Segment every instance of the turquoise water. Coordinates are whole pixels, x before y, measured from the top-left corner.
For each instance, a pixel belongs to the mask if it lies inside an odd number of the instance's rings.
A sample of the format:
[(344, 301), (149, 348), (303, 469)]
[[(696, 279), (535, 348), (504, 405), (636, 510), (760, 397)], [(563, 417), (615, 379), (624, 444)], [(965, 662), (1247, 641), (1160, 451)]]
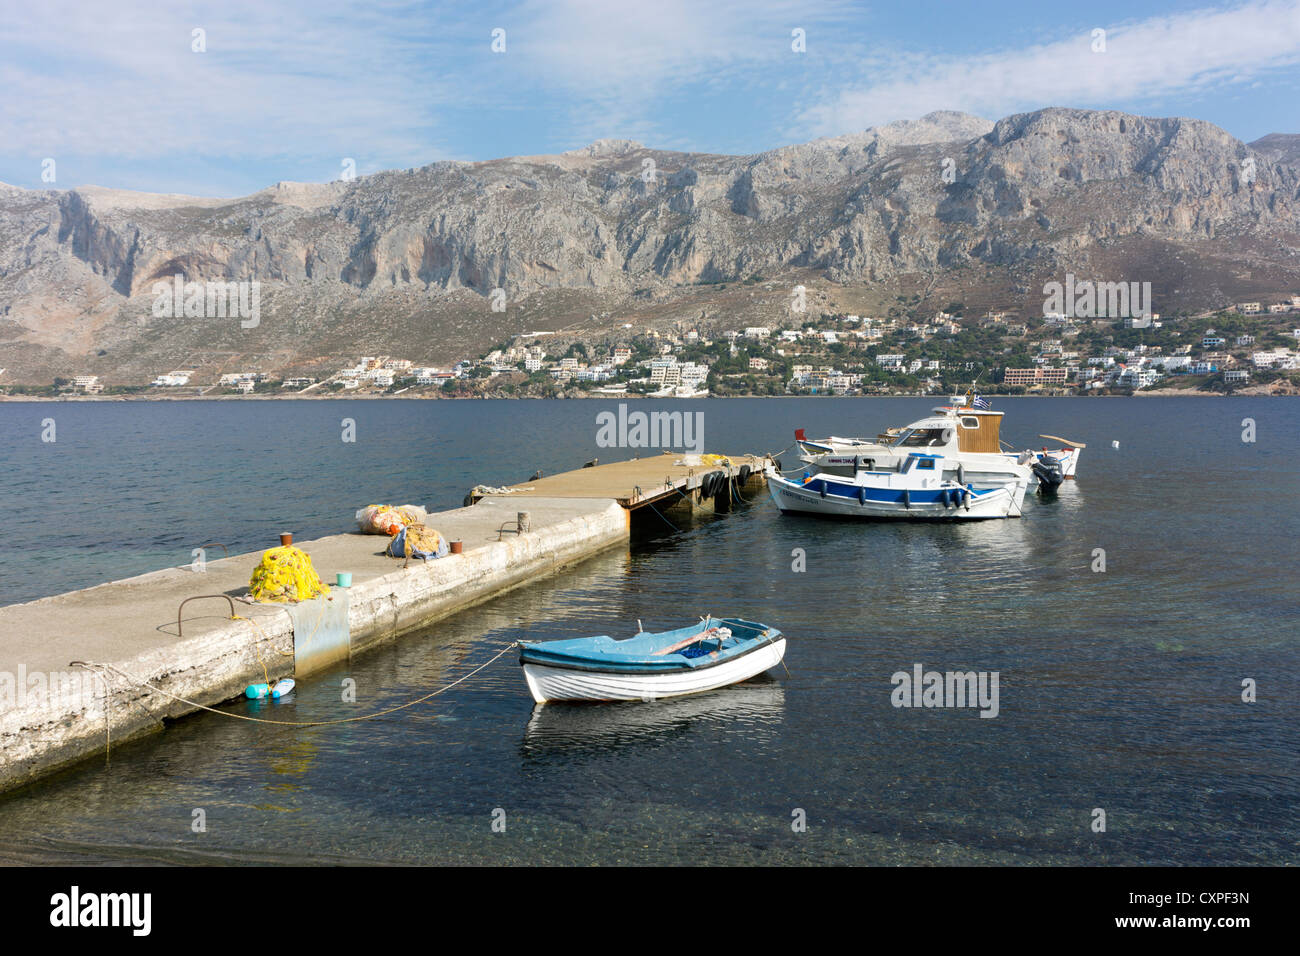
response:
[[(1300, 854), (1296, 512), (1300, 421), (1286, 399), (1005, 399), (1004, 437), (1023, 448), (1044, 431), (1088, 442), (1078, 477), (1055, 501), (1028, 501), (1023, 520), (950, 526), (846, 524), (780, 516), (764, 495), (730, 516), (644, 523), (631, 543), (300, 683), (289, 703), (231, 703), (229, 711), (309, 721), (379, 710), (420, 696), (481, 664), (507, 642), (672, 628), (708, 612), (773, 623), (790, 637), (785, 671), (698, 698), (619, 705), (533, 707), (511, 656), (446, 695), (380, 720), (293, 731), (201, 714), (0, 801), (0, 860), (48, 862), (645, 863), (1293, 863)], [(382, 499), (453, 508), (473, 483), (499, 484), (629, 454), (596, 447), (596, 416), (605, 402), (340, 402), (0, 405), (7, 531), (0, 545), (0, 602), (9, 603), (190, 560), (190, 549), (217, 540), (241, 552), (288, 528), (304, 538), (346, 529), (357, 506)], [(921, 416), (926, 400), (716, 400), (641, 406), (704, 411), (706, 450), (777, 452), (794, 430), (865, 434)], [(999, 716), (983, 720), (975, 709), (896, 709), (890, 676), (919, 662), (927, 669), (999, 672)], [(39, 442), (44, 417), (57, 419), (57, 443)], [(343, 417), (357, 420), (357, 443), (339, 441)], [(1240, 701), (1245, 678), (1258, 682), (1258, 702)], [(1240, 441), (1245, 417), (1256, 420), (1257, 443)], [(357, 704), (342, 702), (343, 679), (355, 680)], [(1106, 810), (1106, 833), (1093, 833), (1094, 808)], [(1107, 571), (1092, 572), (1094, 549), (1105, 548)], [(794, 548), (806, 552), (806, 572), (792, 571)], [(202, 809), (207, 832), (191, 829)]]

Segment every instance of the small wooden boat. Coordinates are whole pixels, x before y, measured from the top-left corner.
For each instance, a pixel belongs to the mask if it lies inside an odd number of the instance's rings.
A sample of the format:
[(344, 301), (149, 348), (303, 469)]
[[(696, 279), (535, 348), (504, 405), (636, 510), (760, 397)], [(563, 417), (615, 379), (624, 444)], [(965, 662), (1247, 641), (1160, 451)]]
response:
[(696, 625), (659, 633), (642, 631), (630, 638), (619, 641), (605, 635), (578, 639), (524, 644), (519, 655), (526, 682), (536, 703), (561, 700), (584, 701), (645, 700), (704, 692), (746, 680), (773, 667), (782, 660), (786, 642), (780, 630), (744, 620), (704, 618)]

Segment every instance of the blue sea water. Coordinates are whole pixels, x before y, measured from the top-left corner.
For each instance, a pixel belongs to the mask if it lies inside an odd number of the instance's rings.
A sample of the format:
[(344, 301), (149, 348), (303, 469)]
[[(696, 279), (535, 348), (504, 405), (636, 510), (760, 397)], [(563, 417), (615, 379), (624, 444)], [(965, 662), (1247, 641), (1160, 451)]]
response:
[[(1042, 432), (1087, 442), (1078, 476), (1056, 499), (1027, 501), (1024, 519), (943, 526), (827, 522), (780, 515), (763, 494), (728, 516), (643, 521), (630, 543), (303, 681), (288, 701), (231, 703), (229, 711), (306, 721), (380, 710), (423, 695), (476, 667), (509, 641), (668, 629), (710, 612), (772, 623), (790, 636), (785, 669), (709, 695), (658, 702), (534, 708), (511, 655), (452, 692), (384, 719), (308, 729), (270, 727), (201, 714), (0, 800), (0, 860), (13, 862), (692, 863), (1020, 864), (1025, 863), (1293, 864), (1300, 856), (1300, 635), (1296, 545), (1300, 422), (1287, 399), (1005, 399), (1003, 437), (1019, 447), (1043, 445)], [(471, 485), (509, 483), (631, 453), (597, 447), (596, 415), (611, 402), (390, 401), (0, 404), (5, 530), (0, 539), (0, 603), (11, 603), (191, 561), (191, 549), (220, 541), (233, 553), (264, 547), (283, 529), (303, 540), (348, 529), (355, 509), (378, 500), (456, 508)], [(703, 413), (705, 451), (781, 452), (794, 431), (867, 435), (925, 414), (929, 400), (752, 399), (635, 405)], [(920, 663), (928, 670), (998, 672), (1000, 712), (893, 707), (891, 675)], [(57, 442), (40, 441), (44, 418), (55, 419)], [(343, 680), (355, 680), (357, 704), (342, 702)], [(356, 420), (356, 443), (341, 441), (345, 418)], [(1243, 702), (1243, 680), (1256, 683), (1257, 701)], [(1248, 417), (1258, 440), (1241, 440)]]

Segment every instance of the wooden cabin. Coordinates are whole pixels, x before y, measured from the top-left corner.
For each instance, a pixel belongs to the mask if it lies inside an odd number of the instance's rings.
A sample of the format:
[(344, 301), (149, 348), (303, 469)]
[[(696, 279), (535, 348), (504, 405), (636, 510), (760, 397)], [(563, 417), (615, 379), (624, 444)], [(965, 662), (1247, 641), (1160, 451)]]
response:
[(957, 411), (958, 426), (957, 431), (959, 452), (980, 453), (1001, 453), (1000, 434), (1000, 424), (1004, 412), (960, 407)]

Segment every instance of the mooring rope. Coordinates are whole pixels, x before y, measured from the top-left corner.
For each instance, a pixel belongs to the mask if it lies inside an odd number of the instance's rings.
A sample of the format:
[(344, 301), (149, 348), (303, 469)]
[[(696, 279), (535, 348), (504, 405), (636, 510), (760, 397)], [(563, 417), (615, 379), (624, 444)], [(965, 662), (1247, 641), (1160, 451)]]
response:
[(418, 699), (373, 713), (358, 716), (315, 721), (298, 721), (272, 720), (224, 711), (178, 696), (148, 681), (141, 680), (113, 664), (77, 661), (70, 662), (69, 666), (77, 666), (92, 670), (102, 668), (110, 671), (137, 686), (150, 689), (192, 707), (230, 718), (258, 723), (300, 727), (319, 726), (368, 720), (388, 715), (431, 699), (468, 680), (513, 649), (519, 646), (519, 642), (511, 642), (485, 663), (447, 685)]
[(715, 514), (696, 502), (692, 496), (686, 494), (679, 488), (674, 487), (673, 490), (688, 502), (693, 512), (698, 511), (705, 514)]
[[(111, 713), (113, 701), (113, 687), (109, 677), (99, 665), (81, 665), (91, 670), (104, 684), (106, 749), (105, 754), (107, 760), (111, 755)], [(164, 727), (163, 721), (147, 709), (137, 700), (132, 699), (128, 702), (134, 705), (149, 719)]]
[(644, 503), (655, 513), (675, 532), (680, 532), (681, 529), (678, 528), (674, 525), (661, 513), (657, 510), (651, 502), (648, 501)]

